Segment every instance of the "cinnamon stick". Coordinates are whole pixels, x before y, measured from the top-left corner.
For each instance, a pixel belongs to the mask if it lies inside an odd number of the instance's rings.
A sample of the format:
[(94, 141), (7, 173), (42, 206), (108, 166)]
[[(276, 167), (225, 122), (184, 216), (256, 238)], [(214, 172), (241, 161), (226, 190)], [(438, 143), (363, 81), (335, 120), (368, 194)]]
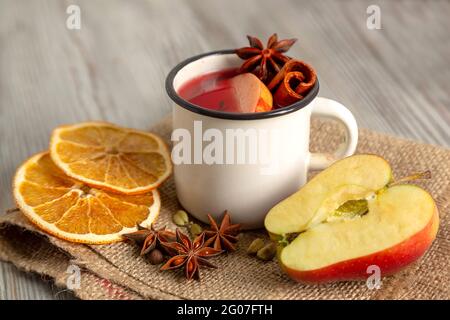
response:
[(316, 73), (312, 67), (304, 62), (299, 60), (292, 59), (291, 58), (275, 76), (268, 85), (269, 90), (275, 92), (274, 99), (275, 104), (279, 107), (287, 106), (302, 99), (314, 85), (317, 78)]
[(288, 72), (282, 80), (282, 84), (278, 86), (277, 90), (275, 91), (274, 98), (275, 105), (278, 107), (284, 107), (300, 100), (304, 97), (296, 92), (296, 84), (300, 84), (305, 78), (303, 73), (297, 71), (295, 72)]

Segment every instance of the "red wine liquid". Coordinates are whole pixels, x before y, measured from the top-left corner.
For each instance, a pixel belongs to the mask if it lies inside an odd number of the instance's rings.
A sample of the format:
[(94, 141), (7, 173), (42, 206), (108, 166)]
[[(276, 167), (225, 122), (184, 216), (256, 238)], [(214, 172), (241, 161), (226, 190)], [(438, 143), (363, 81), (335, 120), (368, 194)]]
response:
[(198, 76), (186, 82), (179, 88), (178, 93), (181, 97), (191, 103), (199, 106), (208, 109), (226, 112), (238, 112), (239, 108), (238, 101), (235, 90), (230, 84), (230, 79), (238, 74), (238, 69), (232, 68), (234, 69), (226, 69)]

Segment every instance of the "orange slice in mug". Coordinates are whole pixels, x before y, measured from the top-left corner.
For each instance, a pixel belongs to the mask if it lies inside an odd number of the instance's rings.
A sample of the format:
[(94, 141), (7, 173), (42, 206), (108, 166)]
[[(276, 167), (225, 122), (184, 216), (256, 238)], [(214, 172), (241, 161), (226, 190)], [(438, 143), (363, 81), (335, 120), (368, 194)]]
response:
[(13, 191), (16, 202), (23, 214), (42, 230), (59, 238), (74, 242), (94, 244), (101, 244), (114, 242), (122, 240), (121, 234), (136, 231), (137, 223), (147, 228), (157, 217), (160, 210), (160, 199), (157, 190), (153, 190), (148, 193), (140, 195), (119, 195), (90, 187), (69, 177), (54, 164), (48, 152), (35, 155), (28, 160), (17, 170), (14, 180)]
[(161, 184), (172, 173), (172, 166), (169, 151), (167, 147), (160, 137), (152, 133), (122, 128), (111, 124), (99, 122), (88, 122), (75, 125), (59, 127), (53, 131), (50, 144), (50, 152), (53, 162), (69, 176), (92, 186), (123, 194), (140, 194), (148, 192)]

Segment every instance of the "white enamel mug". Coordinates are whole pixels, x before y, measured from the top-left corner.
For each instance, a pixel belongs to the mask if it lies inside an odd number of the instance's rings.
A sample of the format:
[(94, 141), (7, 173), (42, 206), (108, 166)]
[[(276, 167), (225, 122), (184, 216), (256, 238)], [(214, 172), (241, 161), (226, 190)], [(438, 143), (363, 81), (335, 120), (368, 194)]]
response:
[[(358, 137), (357, 125), (354, 117), (348, 109), (338, 102), (329, 99), (318, 97), (319, 83), (300, 101), (287, 107), (266, 112), (254, 113), (228, 113), (202, 108), (190, 103), (179, 96), (177, 92), (181, 85), (197, 76), (229, 68), (239, 67), (243, 62), (230, 50), (202, 54), (186, 60), (175, 67), (168, 75), (166, 81), (166, 89), (169, 96), (174, 102), (173, 108), (172, 157), (174, 164), (174, 176), (177, 194), (180, 203), (189, 213), (203, 222), (207, 222), (207, 213), (220, 220), (224, 210), (229, 210), (233, 223), (241, 223), (245, 229), (259, 228), (263, 226), (264, 217), (273, 206), (296, 191), (306, 183), (308, 170), (323, 169), (339, 159), (353, 154), (356, 148)], [(346, 127), (345, 142), (332, 154), (318, 154), (309, 152), (310, 122), (311, 115), (330, 118), (340, 122)]]

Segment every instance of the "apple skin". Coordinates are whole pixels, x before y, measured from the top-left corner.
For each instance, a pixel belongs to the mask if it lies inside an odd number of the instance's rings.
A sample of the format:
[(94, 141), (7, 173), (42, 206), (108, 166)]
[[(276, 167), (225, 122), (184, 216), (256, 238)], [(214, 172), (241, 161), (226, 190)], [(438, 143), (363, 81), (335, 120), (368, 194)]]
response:
[(430, 246), (437, 234), (439, 222), (439, 217), (437, 208), (435, 208), (434, 214), (428, 223), (423, 229), (407, 239), (385, 250), (368, 255), (337, 263), (323, 268), (307, 271), (301, 271), (289, 268), (283, 265), (280, 259), (281, 268), (286, 272), (289, 277), (298, 282), (314, 284), (320, 283), (353, 280), (365, 280), (371, 275), (367, 273), (367, 267), (371, 265), (376, 265), (380, 267), (381, 271), (381, 276), (386, 276), (398, 272), (421, 257)]

